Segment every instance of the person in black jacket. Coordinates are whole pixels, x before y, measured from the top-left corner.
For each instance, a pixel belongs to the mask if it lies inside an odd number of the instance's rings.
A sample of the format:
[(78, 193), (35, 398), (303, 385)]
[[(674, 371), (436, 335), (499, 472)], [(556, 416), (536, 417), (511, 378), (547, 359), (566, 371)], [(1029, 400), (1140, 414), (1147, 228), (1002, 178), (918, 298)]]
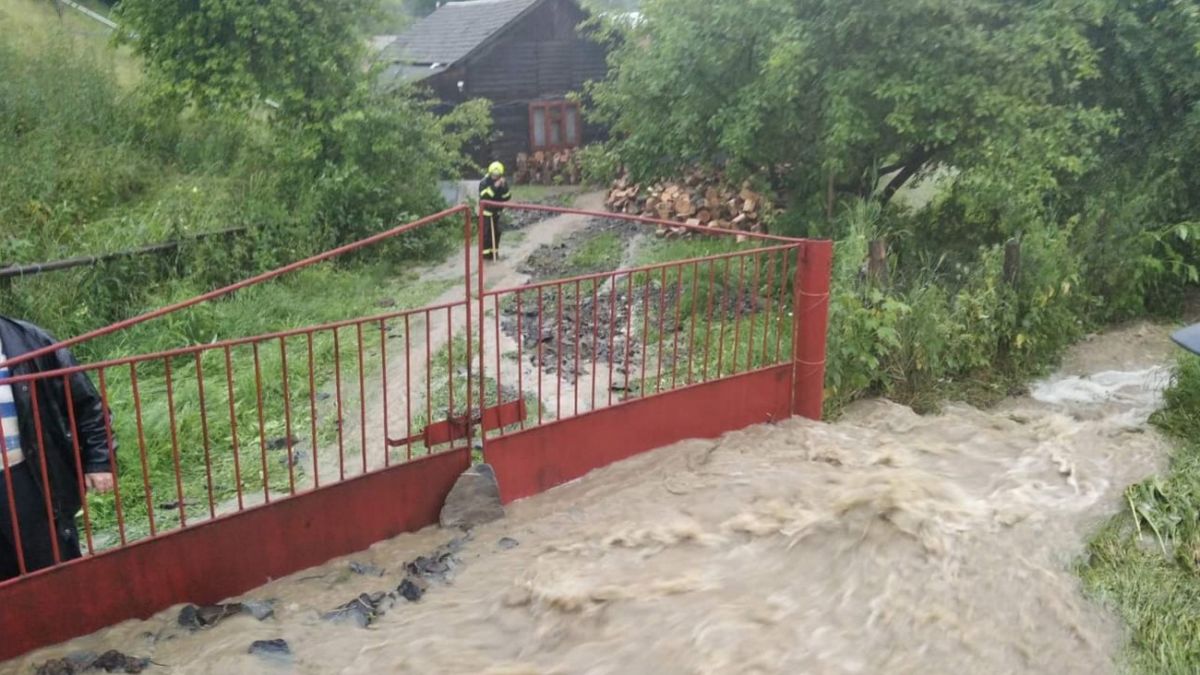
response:
[[(479, 194), (480, 200), (506, 202), (511, 199), (511, 192), (504, 177), (505, 169), (501, 162), (493, 162), (489, 167), (488, 174), (481, 182), (479, 186)], [(500, 218), (503, 209), (493, 206), (486, 206), (484, 210), (483, 255), (486, 259), (495, 260), (499, 257), (499, 245), (502, 232)]]
[[(5, 379), (77, 366), (68, 350), (60, 350), (7, 367), (6, 363), (28, 353), (57, 343), (53, 337), (32, 324), (0, 316), (0, 535), (0, 581), (20, 575), (22, 559), (27, 573), (56, 564), (51, 531), (57, 540), (59, 560), (64, 561), (80, 557), (81, 553), (75, 517), (82, 504), (81, 484), (91, 491), (107, 492), (113, 489), (112, 451), (103, 401), (85, 373), (79, 372), (67, 376), (12, 383)], [(11, 507), (16, 506), (16, 528)], [(78, 462), (75, 455), (76, 442), (79, 450)]]

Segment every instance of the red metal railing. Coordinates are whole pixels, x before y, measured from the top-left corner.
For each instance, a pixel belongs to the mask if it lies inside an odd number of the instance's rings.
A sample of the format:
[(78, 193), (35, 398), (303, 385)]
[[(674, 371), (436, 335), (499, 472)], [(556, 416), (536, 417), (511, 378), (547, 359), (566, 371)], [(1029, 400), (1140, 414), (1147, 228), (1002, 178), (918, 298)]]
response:
[[(14, 375), (0, 382), (29, 392), (38, 426), (34, 439), (21, 438), (31, 467), (47, 485), (55, 452), (70, 459), (82, 512), (59, 516), (79, 526), (82, 558), (76, 561), (49, 530), (54, 564), (36, 571), (18, 548), (19, 576), (0, 583), (0, 603), (47, 602), (81, 584), (99, 584), (100, 598), (78, 615), (22, 623), (0, 618), (1, 657), (182, 601), (215, 601), (276, 577), (432, 521), (454, 477), (469, 464), (475, 434), (497, 471), (505, 500), (532, 494), (629, 454), (691, 436), (710, 435), (792, 414), (820, 416), (829, 244), (751, 233), (728, 233), (649, 218), (507, 203), (506, 207), (698, 230), (730, 241), (714, 254), (489, 290), (479, 229), (465, 206), (452, 209), (204, 295), (11, 359)], [(181, 310), (449, 218), (463, 218), (462, 293), (442, 304), (42, 372), (24, 372), (32, 359)], [(78, 376), (91, 380), (106, 411), (102, 441), (115, 457), (116, 490), (111, 497), (86, 495), (78, 417), (69, 382)], [(65, 409), (72, 448), (50, 448), (36, 409), (49, 404)], [(0, 452), (9, 501), (7, 519), (19, 531), (7, 453)], [(203, 564), (178, 565), (182, 550), (214, 550)], [(124, 592), (125, 582), (149, 589), (132, 605)], [(245, 536), (262, 537), (254, 556), (237, 543)], [(127, 568), (136, 578), (120, 583), (109, 578)], [(44, 509), (52, 520), (55, 504), (46, 490)], [(284, 536), (289, 528), (301, 528), (305, 536)]]
[[(465, 349), (453, 354), (455, 340), (471, 340), (468, 288), (462, 300), (320, 325), (41, 372), (19, 374), (32, 359), (208, 301), (449, 218), (462, 218), (465, 248), (469, 251), (471, 217), (467, 207), (458, 207), (171, 306), (8, 360), (13, 375), (1, 382), (28, 394), (37, 428), (34, 438), (21, 438), (22, 447), (42, 485), (48, 485), (55, 454), (72, 456), (81, 512), (57, 514), (58, 525), (76, 524), (84, 558), (227, 516), (352, 477), (448, 449), (453, 439), (427, 437), (424, 430), (453, 414), (455, 388), (469, 387), (470, 377), (456, 371), (470, 368)], [(70, 382), (83, 376), (96, 386), (104, 411), (104, 433), (115, 479), (113, 497), (87, 497), (80, 450), (81, 437)], [(50, 404), (69, 413), (67, 423), (73, 449), (54, 448), (43, 432), (38, 411)], [(9, 505), (0, 516), (8, 519), (15, 536), (20, 576), (36, 571), (24, 558), (7, 451), (0, 453)], [(58, 496), (44, 489), (46, 527), (55, 565), (76, 556), (61, 550), (54, 526)], [(388, 342), (403, 343), (403, 361), (389, 363)], [(470, 277), (471, 256), (464, 256), (464, 280)]]

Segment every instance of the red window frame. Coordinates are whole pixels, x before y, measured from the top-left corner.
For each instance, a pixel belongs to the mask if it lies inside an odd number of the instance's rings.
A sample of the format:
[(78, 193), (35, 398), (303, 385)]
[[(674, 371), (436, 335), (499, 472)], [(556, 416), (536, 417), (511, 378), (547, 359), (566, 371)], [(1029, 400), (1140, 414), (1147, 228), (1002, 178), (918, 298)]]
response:
[[(563, 100), (531, 102), (529, 108), (529, 120), (530, 130), (529, 139), (531, 152), (547, 151), (552, 152), (581, 146), (582, 137), (582, 121), (579, 105), (574, 102)], [(536, 122), (536, 113), (542, 111), (543, 128), (542, 143), (537, 143)], [(567, 131), (568, 113), (573, 113), (575, 120), (574, 141), (568, 140)], [(557, 130), (559, 143), (551, 143), (552, 130)]]

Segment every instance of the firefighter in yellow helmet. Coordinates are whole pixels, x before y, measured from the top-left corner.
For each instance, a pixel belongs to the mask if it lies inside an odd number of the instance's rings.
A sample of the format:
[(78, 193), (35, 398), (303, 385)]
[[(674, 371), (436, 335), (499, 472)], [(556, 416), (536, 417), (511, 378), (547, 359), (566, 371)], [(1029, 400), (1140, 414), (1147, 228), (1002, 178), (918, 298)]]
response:
[[(479, 185), (479, 197), (481, 201), (508, 202), (511, 198), (511, 192), (504, 176), (505, 170), (503, 164), (497, 161), (492, 163), (488, 168), (488, 172)], [(483, 248), (483, 254), (486, 259), (495, 260), (499, 258), (499, 247), (502, 230), (500, 219), (502, 209), (495, 206), (485, 206), (483, 212), (484, 217)]]

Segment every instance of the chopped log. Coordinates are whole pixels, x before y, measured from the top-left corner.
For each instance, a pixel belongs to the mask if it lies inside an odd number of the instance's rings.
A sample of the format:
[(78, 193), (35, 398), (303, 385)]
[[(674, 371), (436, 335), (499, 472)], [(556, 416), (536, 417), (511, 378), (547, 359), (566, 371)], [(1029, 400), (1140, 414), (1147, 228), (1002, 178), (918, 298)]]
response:
[(699, 224), (706, 225), (712, 220), (712, 213), (707, 209), (702, 209), (696, 213), (696, 219)]

